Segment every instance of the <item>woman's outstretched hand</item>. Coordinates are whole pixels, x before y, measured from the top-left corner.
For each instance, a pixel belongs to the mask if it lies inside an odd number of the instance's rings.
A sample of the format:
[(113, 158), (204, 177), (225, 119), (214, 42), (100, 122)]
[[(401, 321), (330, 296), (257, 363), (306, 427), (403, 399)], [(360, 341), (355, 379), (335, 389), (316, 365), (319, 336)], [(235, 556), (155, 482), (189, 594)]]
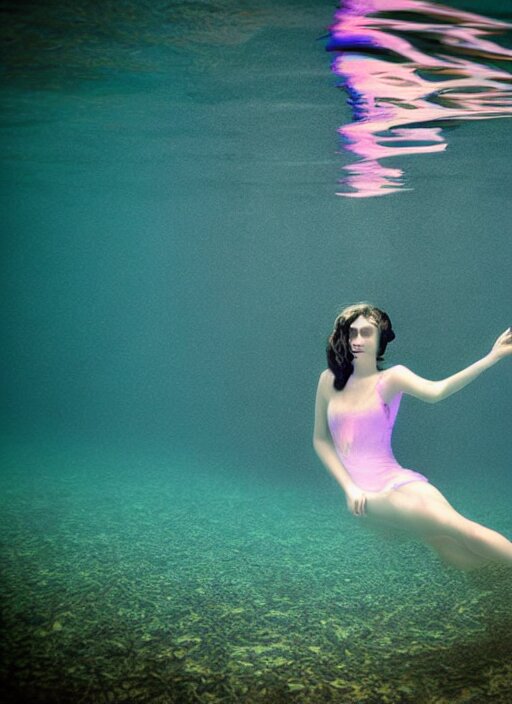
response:
[(501, 359), (508, 355), (512, 355), (512, 327), (508, 327), (498, 338), (493, 346), (490, 354), (497, 359)]
[(355, 484), (351, 484), (345, 491), (347, 503), (347, 506), (350, 512), (356, 516), (362, 516), (366, 514), (366, 493)]

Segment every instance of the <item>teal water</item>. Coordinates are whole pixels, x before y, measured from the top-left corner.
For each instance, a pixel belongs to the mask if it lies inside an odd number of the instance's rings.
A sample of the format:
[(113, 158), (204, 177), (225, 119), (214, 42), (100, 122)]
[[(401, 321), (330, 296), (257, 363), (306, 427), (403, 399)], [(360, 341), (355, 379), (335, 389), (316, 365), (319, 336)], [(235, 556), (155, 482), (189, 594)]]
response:
[[(319, 373), (325, 368), (324, 342), (341, 305), (366, 298), (389, 312), (398, 336), (386, 354), (387, 364), (403, 363), (429, 379), (445, 377), (482, 357), (510, 321), (510, 120), (460, 123), (446, 128), (448, 147), (444, 154), (406, 156), (409, 190), (379, 199), (344, 199), (336, 196), (344, 156), (336, 129), (352, 117), (322, 44), (335, 9), (334, 3), (108, 3), (3, 5), (4, 79), (2, 93), (3, 390), (0, 536), (2, 548), (2, 688), (9, 702), (508, 702), (510, 698), (510, 575), (498, 568), (470, 576), (442, 566), (428, 549), (413, 541), (370, 533), (348, 514), (343, 495), (312, 451), (313, 403)], [(459, 393), (434, 406), (404, 397), (393, 444), (398, 461), (427, 475), (463, 514), (512, 537), (509, 429), (511, 366), (505, 359)], [(457, 2), (460, 8), (507, 20), (504, 3)]]

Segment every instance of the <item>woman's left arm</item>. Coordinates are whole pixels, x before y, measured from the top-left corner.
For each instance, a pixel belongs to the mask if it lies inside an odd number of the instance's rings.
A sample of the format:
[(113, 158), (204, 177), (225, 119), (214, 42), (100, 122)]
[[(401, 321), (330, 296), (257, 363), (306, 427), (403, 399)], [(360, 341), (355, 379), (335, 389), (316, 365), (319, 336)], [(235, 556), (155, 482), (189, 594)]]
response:
[(498, 337), (491, 350), (486, 356), (462, 370), (444, 379), (437, 381), (433, 381), (420, 377), (403, 365), (398, 365), (392, 368), (389, 383), (393, 394), (400, 392), (404, 392), (430, 403), (435, 403), (446, 398), (464, 387), (476, 378), (484, 371), (506, 356), (512, 355), (512, 328), (508, 328)]

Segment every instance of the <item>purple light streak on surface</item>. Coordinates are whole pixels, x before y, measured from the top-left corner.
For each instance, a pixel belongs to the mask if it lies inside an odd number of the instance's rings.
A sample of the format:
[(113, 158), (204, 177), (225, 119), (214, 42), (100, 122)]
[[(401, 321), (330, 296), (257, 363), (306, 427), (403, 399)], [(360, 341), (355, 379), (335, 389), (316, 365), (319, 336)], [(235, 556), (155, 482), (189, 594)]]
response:
[[(333, 71), (343, 79), (342, 84), (352, 99), (353, 121), (339, 128), (345, 150), (354, 154), (360, 160), (343, 168), (349, 174), (339, 182), (347, 189), (337, 194), (348, 197), (379, 196), (410, 189), (404, 187), (403, 169), (386, 167), (379, 163), (381, 159), (409, 154), (421, 154), (445, 151), (447, 144), (440, 128), (428, 124), (440, 120), (472, 120), (512, 116), (512, 76), (508, 71), (467, 59), (465, 55), (504, 61), (512, 61), (512, 51), (484, 38), (510, 29), (512, 25), (445, 6), (414, 0), (348, 0), (335, 15), (336, 23), (332, 26), (328, 49), (339, 53), (333, 63)], [(425, 17), (426, 22), (414, 22), (366, 15), (393, 11), (416, 13)], [(402, 36), (408, 33), (413, 37), (425, 37), (437, 44), (436, 55), (426, 54)], [(429, 75), (428, 81), (420, 75), (420, 71)], [(433, 23), (433, 18), (443, 21)], [(393, 35), (398, 30), (401, 37)]]

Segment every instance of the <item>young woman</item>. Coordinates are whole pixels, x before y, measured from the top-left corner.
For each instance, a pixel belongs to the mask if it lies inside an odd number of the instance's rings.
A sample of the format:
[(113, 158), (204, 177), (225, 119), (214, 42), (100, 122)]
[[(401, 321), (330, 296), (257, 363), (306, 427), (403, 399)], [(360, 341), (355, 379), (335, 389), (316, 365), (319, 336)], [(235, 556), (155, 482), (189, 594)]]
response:
[(499, 533), (466, 518), (456, 511), (442, 494), (421, 473), (400, 466), (392, 454), (390, 439), (403, 392), (430, 403), (438, 402), (464, 387), (485, 370), (507, 356), (512, 356), (512, 327), (502, 333), (486, 356), (459, 372), (439, 381), (424, 379), (400, 364), (382, 371), (379, 366), (387, 345), (395, 337), (389, 317), (385, 312), (367, 303), (358, 303), (344, 309), (337, 317), (327, 344), (328, 368), (321, 373), (317, 389), (313, 445), (318, 456), (344, 490), (349, 510), (356, 516), (367, 516), (373, 523), (390, 525), (406, 530), (437, 551), (442, 560), (460, 569), (469, 570), (494, 562), (512, 565), (512, 542)]

